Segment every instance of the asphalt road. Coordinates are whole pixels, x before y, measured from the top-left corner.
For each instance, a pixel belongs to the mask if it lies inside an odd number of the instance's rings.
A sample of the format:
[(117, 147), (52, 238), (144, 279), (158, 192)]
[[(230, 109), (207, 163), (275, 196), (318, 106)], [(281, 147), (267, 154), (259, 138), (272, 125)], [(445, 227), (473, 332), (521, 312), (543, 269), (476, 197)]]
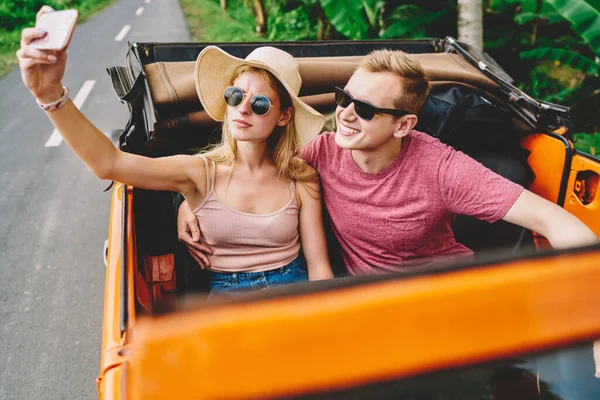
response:
[[(57, 146), (45, 147), (54, 130), (22, 83), (17, 69), (0, 79), (0, 399), (93, 399), (97, 397), (95, 383), (99, 370), (105, 271), (102, 258), (102, 248), (108, 233), (110, 192), (102, 193), (108, 183), (99, 180), (83, 166), (63, 142)], [(115, 95), (105, 70), (107, 66), (122, 65), (129, 41), (189, 41), (189, 34), (178, 0), (120, 0), (77, 28), (69, 48), (67, 69), (63, 83), (70, 88), (73, 99), (83, 87), (91, 90), (80, 108), (103, 132), (125, 127), (129, 111)], [(130, 28), (121, 41), (114, 40), (127, 24)]]

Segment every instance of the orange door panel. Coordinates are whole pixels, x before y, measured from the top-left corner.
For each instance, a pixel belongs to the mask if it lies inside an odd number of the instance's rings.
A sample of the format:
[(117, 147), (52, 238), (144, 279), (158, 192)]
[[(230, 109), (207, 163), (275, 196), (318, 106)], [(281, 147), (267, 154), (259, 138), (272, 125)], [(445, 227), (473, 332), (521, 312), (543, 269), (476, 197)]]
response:
[(561, 206), (564, 204), (564, 189), (566, 185), (572, 159), (573, 149), (571, 143), (563, 137), (552, 133), (539, 133), (530, 135), (523, 139), (521, 146), (531, 152), (527, 160), (530, 167), (535, 174), (535, 178), (528, 188), (531, 191)]
[[(548, 132), (529, 135), (522, 140), (521, 146), (531, 152), (527, 160), (528, 164), (535, 175), (534, 179), (527, 189), (548, 200), (561, 206), (565, 204), (565, 191), (569, 177), (569, 173), (574, 150), (572, 144), (565, 138), (557, 134)], [(535, 245), (538, 249), (551, 247), (548, 240), (544, 237), (534, 232), (533, 235)]]
[(572, 161), (566, 190), (564, 208), (576, 216), (595, 232), (596, 236), (600, 236), (600, 195), (597, 190), (600, 176), (600, 159), (582, 152), (576, 151)]
[(131, 188), (126, 187), (117, 182), (113, 190), (110, 219), (108, 257), (107, 261), (104, 312), (103, 336), (101, 353), (100, 375), (97, 379), (97, 391), (100, 399), (110, 400), (123, 398), (122, 393), (121, 381), (123, 377), (123, 365), (129, 358), (125, 347), (131, 340), (129, 336), (135, 324), (134, 273), (137, 257), (133, 234), (133, 217), (132, 202), (133, 196)]

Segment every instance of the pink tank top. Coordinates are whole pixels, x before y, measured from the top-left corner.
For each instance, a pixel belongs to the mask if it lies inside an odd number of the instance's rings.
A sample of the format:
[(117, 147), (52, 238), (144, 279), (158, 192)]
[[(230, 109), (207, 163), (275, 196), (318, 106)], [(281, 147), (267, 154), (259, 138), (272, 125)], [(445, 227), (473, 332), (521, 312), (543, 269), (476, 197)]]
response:
[(288, 264), (298, 256), (300, 248), (299, 235), (299, 209), (296, 199), (294, 181), (290, 185), (291, 198), (288, 203), (280, 210), (267, 214), (254, 214), (238, 211), (224, 204), (218, 197), (214, 189), (214, 184), (216, 177), (216, 164), (212, 162), (213, 175), (211, 180), (207, 160), (202, 157), (205, 163), (207, 178), (207, 188), (205, 200), (193, 212), (199, 219), (202, 241), (213, 249), (213, 255), (209, 256), (211, 264), (210, 270), (217, 272), (257, 272), (266, 271), (282, 267)]

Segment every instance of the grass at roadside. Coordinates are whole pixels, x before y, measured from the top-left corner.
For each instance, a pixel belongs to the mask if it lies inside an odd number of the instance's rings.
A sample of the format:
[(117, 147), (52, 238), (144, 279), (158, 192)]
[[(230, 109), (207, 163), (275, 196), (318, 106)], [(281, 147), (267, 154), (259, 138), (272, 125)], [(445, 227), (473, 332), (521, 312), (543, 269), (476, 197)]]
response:
[[(7, 31), (3, 29), (0, 29), (0, 78), (1, 78), (18, 64), (17, 59), (15, 55), (19, 47), (21, 28), (11, 31)], [(79, 12), (79, 24), (90, 18), (108, 5), (114, 2), (116, 0), (87, 0), (89, 1), (83, 2), (75, 7)], [(31, 25), (33, 25), (35, 21), (31, 21)]]
[(19, 47), (20, 31), (7, 32), (0, 30), (0, 78), (8, 72), (17, 65), (17, 59), (15, 54)]
[(224, 11), (221, 9), (218, 1), (210, 0), (180, 0), (187, 23), (194, 41), (201, 41), (214, 43), (219, 42), (238, 42), (261, 41), (266, 40), (255, 33), (255, 20), (250, 10), (243, 6), (240, 1), (232, 0), (228, 1), (228, 10)]

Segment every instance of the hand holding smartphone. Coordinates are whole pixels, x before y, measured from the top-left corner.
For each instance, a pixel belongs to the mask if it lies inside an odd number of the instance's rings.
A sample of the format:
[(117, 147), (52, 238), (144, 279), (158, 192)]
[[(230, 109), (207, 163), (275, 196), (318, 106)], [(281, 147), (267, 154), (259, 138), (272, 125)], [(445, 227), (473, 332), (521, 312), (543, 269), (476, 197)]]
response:
[(62, 51), (66, 49), (69, 44), (75, 28), (79, 15), (77, 10), (73, 9), (44, 13), (39, 16), (36, 22), (36, 28), (42, 29), (48, 33), (42, 38), (31, 41), (31, 47), (40, 50), (49, 50)]

